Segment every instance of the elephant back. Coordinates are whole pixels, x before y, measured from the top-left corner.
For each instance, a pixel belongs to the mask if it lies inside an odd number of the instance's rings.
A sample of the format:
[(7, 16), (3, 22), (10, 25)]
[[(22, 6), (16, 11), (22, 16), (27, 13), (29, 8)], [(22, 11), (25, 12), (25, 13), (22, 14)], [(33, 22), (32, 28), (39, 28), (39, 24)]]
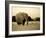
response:
[(16, 15), (16, 19), (25, 19), (23, 18), (27, 19), (28, 18), (28, 14), (26, 13), (17, 13)]

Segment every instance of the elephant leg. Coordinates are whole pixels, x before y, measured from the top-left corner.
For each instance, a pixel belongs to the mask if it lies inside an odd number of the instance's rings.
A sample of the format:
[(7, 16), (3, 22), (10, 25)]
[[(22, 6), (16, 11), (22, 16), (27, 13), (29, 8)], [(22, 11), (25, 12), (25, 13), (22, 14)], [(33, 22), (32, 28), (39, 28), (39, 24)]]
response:
[(25, 23), (26, 22), (23, 22), (23, 26)]
[(24, 18), (23, 23), (24, 26), (26, 20)]
[(27, 26), (28, 24), (28, 20), (26, 20), (27, 22)]
[(27, 20), (27, 24), (28, 26), (28, 22)]

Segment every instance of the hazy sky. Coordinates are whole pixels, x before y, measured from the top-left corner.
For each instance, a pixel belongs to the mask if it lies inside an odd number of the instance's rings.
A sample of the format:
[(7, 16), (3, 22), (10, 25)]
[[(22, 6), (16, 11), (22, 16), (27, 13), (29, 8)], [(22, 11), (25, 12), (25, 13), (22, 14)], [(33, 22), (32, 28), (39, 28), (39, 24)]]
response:
[(29, 16), (33, 18), (38, 17), (40, 17), (40, 8), (38, 7), (23, 7), (15, 6), (17, 7), (13, 6), (12, 9), (12, 14), (14, 17), (17, 13), (22, 12), (24, 12), (28, 14)]

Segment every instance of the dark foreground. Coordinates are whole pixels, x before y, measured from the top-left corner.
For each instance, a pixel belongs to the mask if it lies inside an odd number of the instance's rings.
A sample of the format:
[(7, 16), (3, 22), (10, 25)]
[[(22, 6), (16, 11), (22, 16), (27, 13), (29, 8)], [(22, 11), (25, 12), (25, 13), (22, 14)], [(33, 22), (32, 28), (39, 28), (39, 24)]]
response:
[(26, 22), (24, 26), (22, 25), (23, 24), (19, 25), (15, 22), (12, 22), (12, 31), (21, 31), (32, 30), (40, 30), (40, 22), (38, 21), (31, 21), (33, 22), (29, 22), (27, 26)]

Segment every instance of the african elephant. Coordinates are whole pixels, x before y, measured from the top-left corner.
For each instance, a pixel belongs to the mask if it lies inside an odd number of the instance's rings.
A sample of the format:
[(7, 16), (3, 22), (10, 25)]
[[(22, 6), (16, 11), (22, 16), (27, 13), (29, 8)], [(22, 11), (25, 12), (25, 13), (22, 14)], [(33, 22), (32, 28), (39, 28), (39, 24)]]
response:
[(28, 24), (28, 14), (26, 13), (17, 13), (16, 16), (16, 20), (17, 24), (23, 24), (24, 26), (25, 22)]

